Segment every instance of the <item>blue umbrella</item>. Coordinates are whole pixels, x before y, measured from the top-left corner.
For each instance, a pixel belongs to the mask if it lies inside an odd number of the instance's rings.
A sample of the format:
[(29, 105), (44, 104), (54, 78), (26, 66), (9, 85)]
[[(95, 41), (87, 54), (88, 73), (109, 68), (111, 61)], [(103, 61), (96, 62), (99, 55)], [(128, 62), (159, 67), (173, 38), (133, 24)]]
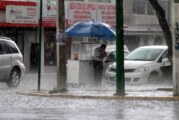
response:
[(67, 28), (65, 32), (66, 34), (66, 36), (73, 37), (91, 37), (105, 39), (115, 39), (115, 34), (116, 34), (112, 27), (109, 25), (103, 22), (97, 21), (80, 21), (82, 22), (78, 22), (74, 24), (68, 28)]

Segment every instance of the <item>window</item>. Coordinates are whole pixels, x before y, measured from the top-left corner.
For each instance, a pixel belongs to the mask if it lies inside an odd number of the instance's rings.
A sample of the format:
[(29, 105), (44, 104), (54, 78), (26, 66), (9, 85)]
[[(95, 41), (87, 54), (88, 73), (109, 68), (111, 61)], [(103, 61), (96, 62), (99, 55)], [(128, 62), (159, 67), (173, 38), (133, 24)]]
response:
[[(132, 3), (132, 13), (135, 14), (142, 14), (145, 15), (143, 14), (150, 15), (155, 15), (155, 12), (153, 8), (149, 2), (145, 0), (133, 0)], [(163, 0), (160, 0), (158, 1), (161, 6), (164, 10), (167, 10), (167, 1)]]
[(115, 52), (111, 52), (108, 56), (106, 60), (110, 62), (115, 62), (116, 58), (116, 52), (114, 51)]
[(6, 50), (5, 42), (0, 41), (0, 54), (3, 55), (1, 54), (6, 54), (7, 53)]
[(162, 40), (161, 37), (156, 37), (155, 41), (154, 42), (155, 45), (161, 45), (162, 44)]
[(162, 59), (165, 58), (169, 58), (168, 51), (168, 50), (164, 52), (158, 61), (158, 62), (162, 62)]
[(145, 14), (145, 1), (141, 0), (134, 0), (136, 1), (132, 1), (132, 13), (135, 14)]
[(144, 39), (144, 45), (148, 45), (148, 39)]
[(165, 1), (159, 1), (159, 3), (164, 10), (165, 12), (167, 9), (167, 2)]
[(10, 43), (6, 43), (8, 53), (18, 53), (18, 51), (15, 45), (9, 42)]
[(154, 13), (155, 13), (153, 8), (149, 2), (147, 2), (147, 15), (154, 15)]

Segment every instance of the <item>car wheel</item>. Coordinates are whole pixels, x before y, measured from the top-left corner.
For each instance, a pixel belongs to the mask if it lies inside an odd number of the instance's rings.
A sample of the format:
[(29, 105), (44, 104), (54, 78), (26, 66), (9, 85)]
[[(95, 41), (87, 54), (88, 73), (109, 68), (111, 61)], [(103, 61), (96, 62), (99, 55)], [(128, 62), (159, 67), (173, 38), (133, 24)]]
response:
[(148, 79), (148, 83), (152, 83), (157, 81), (158, 79), (158, 73), (156, 72), (152, 72), (149, 77)]
[(15, 88), (19, 85), (20, 81), (20, 73), (19, 69), (15, 68), (13, 68), (10, 74), (9, 79), (7, 82), (7, 86), (10, 88)]

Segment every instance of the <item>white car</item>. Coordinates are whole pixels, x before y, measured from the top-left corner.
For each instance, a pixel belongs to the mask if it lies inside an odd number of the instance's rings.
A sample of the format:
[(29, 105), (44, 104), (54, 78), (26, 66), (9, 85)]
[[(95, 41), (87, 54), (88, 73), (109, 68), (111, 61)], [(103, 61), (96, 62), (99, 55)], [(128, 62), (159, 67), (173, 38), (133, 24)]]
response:
[[(107, 45), (106, 49), (107, 55), (108, 56), (104, 59), (103, 63), (104, 61), (104, 72), (106, 70), (108, 66), (116, 61), (116, 45)], [(126, 45), (124, 45), (124, 59), (129, 53), (129, 51)]]
[(4, 82), (6, 83), (8, 87), (12, 88), (16, 88), (19, 84), (20, 83), (20, 79), (21, 75), (23, 75), (25, 71), (25, 67), (23, 61), (23, 57), (19, 49), (15, 43), (15, 42), (10, 39), (11, 38), (4, 37), (0, 37), (0, 82)]
[[(171, 63), (168, 58), (168, 55), (167, 46), (144, 46), (138, 48), (133, 51), (127, 56), (126, 57), (124, 61), (124, 70), (125, 82), (128, 83), (136, 83), (143, 84), (157, 80), (162, 76), (162, 73), (160, 68), (163, 66), (170, 66), (171, 64)], [(105, 73), (105, 81), (106, 83), (115, 84), (116, 80), (116, 63), (114, 63), (108, 67)]]

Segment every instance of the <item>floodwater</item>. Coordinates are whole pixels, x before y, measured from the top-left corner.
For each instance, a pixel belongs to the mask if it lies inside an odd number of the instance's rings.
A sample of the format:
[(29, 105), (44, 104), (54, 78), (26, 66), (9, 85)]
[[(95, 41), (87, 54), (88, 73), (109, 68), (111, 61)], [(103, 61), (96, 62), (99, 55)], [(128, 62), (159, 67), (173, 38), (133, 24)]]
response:
[(179, 101), (167, 101), (145, 100), (113, 100), (79, 99), (71, 99), (57, 98), (41, 97), (37, 97), (25, 96), (16, 94), (14, 90), (2, 89), (0, 93), (2, 97), (0, 99), (0, 120), (145, 120), (161, 120), (159, 119), (166, 120), (179, 120)]
[[(35, 78), (25, 76), (22, 80), (20, 86), (16, 89), (8, 89), (6, 84), (0, 84), (0, 120), (152, 120), (179, 120), (179, 101), (167, 101), (145, 100), (117, 100), (83, 99), (69, 99), (61, 98), (43, 97), (39, 97), (27, 96), (16, 94), (16, 91), (22, 90), (26, 91), (31, 90), (36, 88), (37, 82)], [(43, 78), (41, 85), (42, 89), (53, 88), (54, 83), (53, 79), (48, 79), (52, 81), (46, 81), (45, 82)]]

